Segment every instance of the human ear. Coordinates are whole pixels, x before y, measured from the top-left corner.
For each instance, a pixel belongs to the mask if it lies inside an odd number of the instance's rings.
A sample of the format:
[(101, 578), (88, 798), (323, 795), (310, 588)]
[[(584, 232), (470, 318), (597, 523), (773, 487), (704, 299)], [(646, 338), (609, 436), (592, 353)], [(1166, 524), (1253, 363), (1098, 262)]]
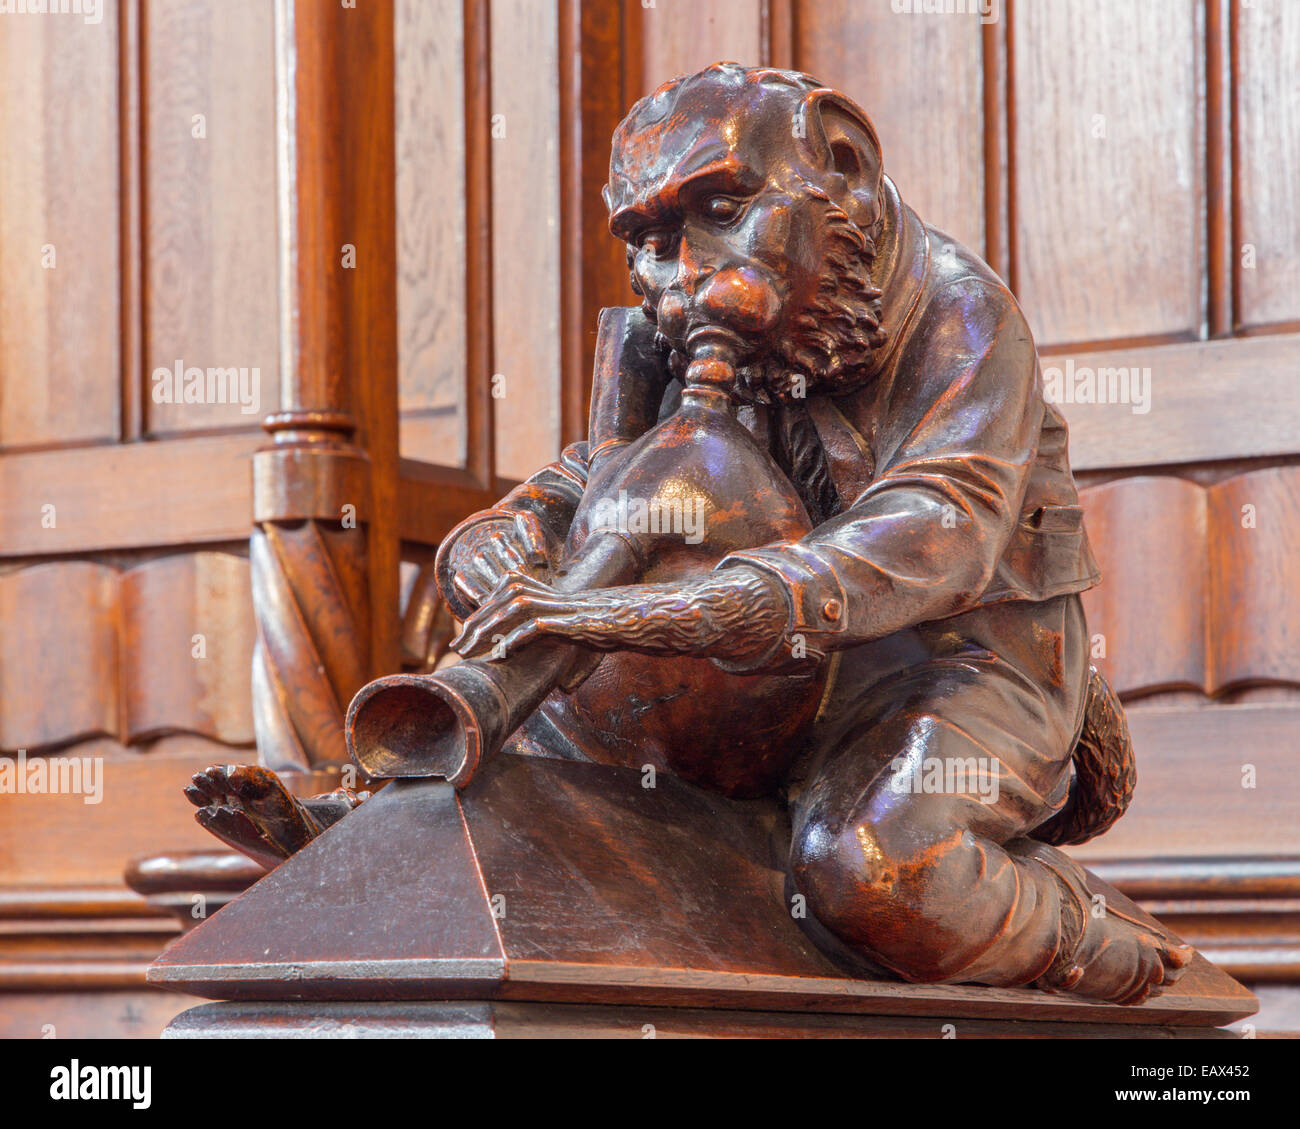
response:
[(808, 93), (804, 105), (804, 119), (807, 123), (807, 140), (815, 158), (828, 172), (842, 177), (845, 190), (858, 205), (858, 214), (851, 217), (861, 226), (870, 228), (878, 220), (880, 212), (880, 187), (883, 165), (881, 146), (874, 127), (865, 113), (847, 97), (831, 89), (822, 88)]

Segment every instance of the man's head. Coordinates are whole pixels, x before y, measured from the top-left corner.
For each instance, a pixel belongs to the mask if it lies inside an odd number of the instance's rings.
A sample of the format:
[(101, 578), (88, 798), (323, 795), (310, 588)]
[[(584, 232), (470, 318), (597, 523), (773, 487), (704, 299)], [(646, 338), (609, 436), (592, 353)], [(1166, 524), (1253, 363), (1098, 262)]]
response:
[(709, 340), (725, 339), (740, 357), (740, 395), (761, 400), (787, 395), (801, 383), (806, 391), (847, 389), (864, 377), (872, 351), (883, 345), (878, 291), (870, 285), (869, 274), (882, 217), (880, 147), (870, 120), (852, 101), (799, 73), (720, 63), (669, 83), (637, 103), (615, 132), (606, 198), (612, 233), (626, 241), (633, 286), (673, 352), (671, 362), (678, 373), (694, 348)]

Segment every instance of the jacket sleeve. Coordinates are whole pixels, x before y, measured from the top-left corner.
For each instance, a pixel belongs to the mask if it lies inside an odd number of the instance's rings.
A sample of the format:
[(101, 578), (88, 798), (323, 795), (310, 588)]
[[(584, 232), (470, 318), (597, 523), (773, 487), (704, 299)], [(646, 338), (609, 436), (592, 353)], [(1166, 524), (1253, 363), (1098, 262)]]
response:
[(1033, 462), (1044, 411), (1035, 351), (1027, 324), (1009, 297), (983, 280), (967, 278), (949, 284), (932, 297), (899, 357), (892, 387), (881, 390), (882, 413), (874, 437), (877, 471), (865, 490), (840, 513), (797, 542), (780, 543), (728, 555), (717, 568), (750, 565), (777, 577), (790, 604), (787, 636), (756, 662), (727, 669), (777, 669), (802, 655), (813, 656), (885, 636), (910, 625), (951, 616), (977, 606), (1015, 530)]

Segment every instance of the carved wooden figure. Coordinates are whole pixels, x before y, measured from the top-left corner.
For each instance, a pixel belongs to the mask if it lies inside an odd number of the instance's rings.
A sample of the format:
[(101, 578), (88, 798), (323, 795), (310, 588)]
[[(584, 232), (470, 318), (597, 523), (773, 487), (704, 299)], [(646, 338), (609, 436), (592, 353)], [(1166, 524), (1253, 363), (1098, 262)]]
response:
[[(352, 755), (374, 776), (443, 776), (464, 788), (497, 750), (664, 772), (733, 797), (777, 796), (788, 813), (788, 871), (816, 923), (867, 966), (913, 981), (1039, 987), (1132, 1004), (1180, 976), (1193, 954), (1148, 921), (1096, 901), (1086, 874), (1056, 848), (1097, 835), (1122, 814), (1133, 789), (1133, 758), (1120, 704), (1090, 664), (1080, 593), (1098, 583), (1068, 462), (1065, 422), (1043, 398), (1034, 341), (1012, 295), (980, 258), (917, 218), (884, 172), (881, 147), (867, 115), (848, 98), (799, 73), (721, 63), (667, 84), (635, 105), (615, 134), (606, 196), (612, 233), (624, 242), (640, 309), (604, 313), (588, 437), (491, 509), (468, 518), (440, 546), (437, 569), (442, 595), (465, 626), (455, 646), (465, 661), (433, 675), (382, 678), (357, 694), (346, 721)], [(213, 831), (268, 860), (289, 854), (356, 803), (344, 795), (315, 810), (289, 796), (265, 770), (213, 768), (191, 793)]]

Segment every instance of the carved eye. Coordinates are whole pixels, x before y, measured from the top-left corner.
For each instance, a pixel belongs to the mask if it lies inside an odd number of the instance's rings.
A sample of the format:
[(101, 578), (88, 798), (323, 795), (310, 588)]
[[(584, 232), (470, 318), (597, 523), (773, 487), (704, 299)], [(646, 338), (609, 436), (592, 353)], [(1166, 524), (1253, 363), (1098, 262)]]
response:
[(657, 256), (665, 253), (672, 245), (674, 238), (674, 234), (669, 228), (651, 228), (642, 232), (637, 236), (636, 245), (640, 250), (645, 250)]
[(706, 217), (716, 222), (724, 224), (729, 223), (738, 217), (744, 208), (744, 201), (735, 197), (723, 195), (714, 195), (704, 200), (701, 210)]

